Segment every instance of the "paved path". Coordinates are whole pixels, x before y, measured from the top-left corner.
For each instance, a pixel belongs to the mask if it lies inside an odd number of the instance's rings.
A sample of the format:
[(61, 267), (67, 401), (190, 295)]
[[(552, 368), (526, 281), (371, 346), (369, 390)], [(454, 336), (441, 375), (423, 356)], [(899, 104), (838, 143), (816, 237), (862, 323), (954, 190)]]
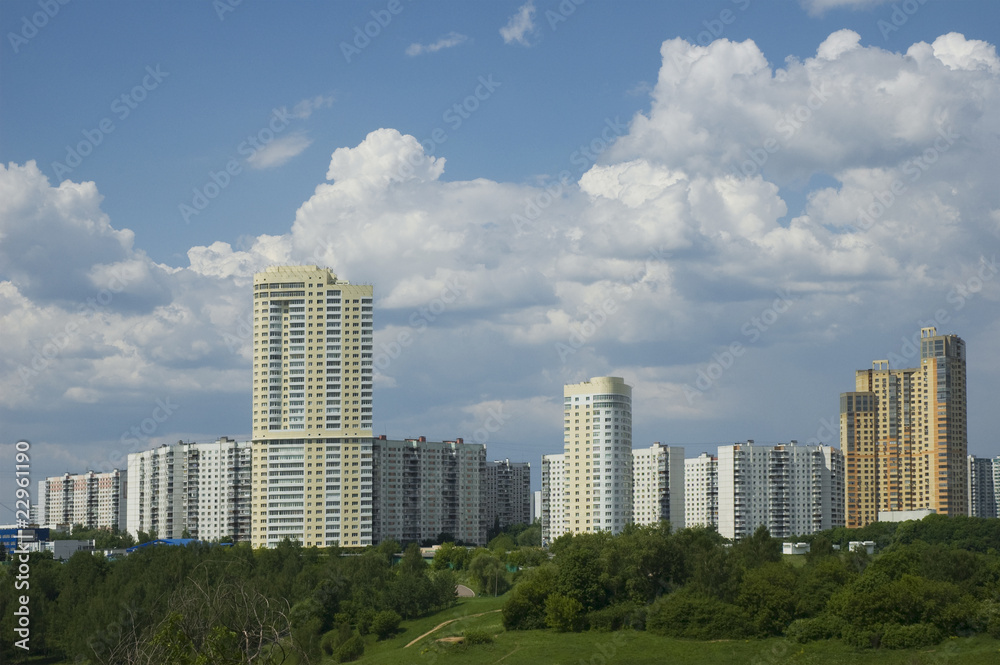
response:
[(496, 610), (470, 615), (459, 617), (442, 622), (430, 630), (410, 641), (404, 648), (408, 648), (425, 637), (435, 632), (441, 628), (451, 623), (462, 619), (478, 617), (483, 615), (503, 611), (498, 609)]

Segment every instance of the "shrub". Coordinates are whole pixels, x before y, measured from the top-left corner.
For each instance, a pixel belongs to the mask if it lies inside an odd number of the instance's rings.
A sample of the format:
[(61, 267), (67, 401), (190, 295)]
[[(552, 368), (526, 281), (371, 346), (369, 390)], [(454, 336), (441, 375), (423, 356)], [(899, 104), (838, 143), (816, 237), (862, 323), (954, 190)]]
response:
[(394, 611), (390, 610), (386, 610), (377, 613), (373, 618), (371, 622), (371, 632), (377, 635), (378, 640), (382, 640), (387, 638), (394, 634), (398, 629), (401, 619), (400, 615)]
[(799, 619), (790, 624), (786, 632), (787, 637), (800, 643), (841, 637), (844, 626), (844, 621), (835, 615), (821, 615), (813, 618)]
[(545, 600), (554, 589), (556, 569), (553, 564), (547, 564), (526, 572), (523, 578), (514, 588), (503, 607), (502, 614), (503, 625), (506, 630), (529, 630), (545, 628)]
[(559, 594), (552, 594), (545, 600), (545, 622), (548, 627), (558, 632), (575, 632), (581, 630), (583, 626), (583, 606), (578, 600)]
[(354, 635), (341, 645), (338, 650), (336, 656), (337, 662), (342, 663), (354, 661), (363, 655), (365, 646), (363, 639), (360, 635)]
[(645, 623), (646, 606), (636, 603), (621, 603), (587, 613), (586, 622), (590, 629), (609, 632), (627, 628), (644, 629)]
[(876, 649), (880, 647), (882, 637), (884, 630), (881, 625), (867, 626), (857, 626), (848, 624), (844, 626), (841, 637), (842, 641), (850, 646), (861, 649)]
[[(372, 632), (372, 624), (377, 614), (375, 610), (370, 608), (366, 608), (358, 611), (356, 622), (358, 629), (361, 635), (366, 635)], [(344, 622), (349, 621), (348, 617), (343, 617)]]
[(747, 621), (739, 608), (712, 597), (689, 591), (682, 590), (657, 599), (648, 609), (646, 626), (649, 631), (663, 636), (705, 640), (725, 638), (736, 639), (746, 637), (748, 633)]
[(337, 626), (323, 635), (320, 643), (320, 647), (323, 654), (327, 656), (333, 656), (341, 645), (347, 641), (352, 636), (353, 632), (349, 624), (344, 623)]
[(932, 624), (924, 623), (905, 625), (891, 624), (885, 627), (885, 631), (881, 638), (880, 647), (890, 649), (906, 649), (923, 647), (937, 644), (944, 638), (941, 630)]
[(473, 645), (490, 644), (494, 642), (494, 638), (492, 634), (487, 631), (471, 629), (464, 632), (463, 637), (463, 643), (467, 645)]

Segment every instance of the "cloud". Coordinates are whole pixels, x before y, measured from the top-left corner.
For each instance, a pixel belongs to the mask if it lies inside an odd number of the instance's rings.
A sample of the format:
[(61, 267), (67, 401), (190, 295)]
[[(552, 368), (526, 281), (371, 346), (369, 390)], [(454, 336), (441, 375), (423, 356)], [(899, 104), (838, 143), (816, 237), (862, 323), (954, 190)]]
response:
[(426, 53), (433, 53), (440, 50), (457, 46), (467, 41), (468, 36), (454, 32), (450, 32), (435, 42), (427, 45), (423, 45), (419, 43), (413, 43), (405, 50), (405, 54), (412, 57)]
[(536, 26), (534, 22), (535, 11), (534, 0), (530, 0), (526, 4), (522, 5), (514, 15), (508, 20), (507, 24), (500, 29), (500, 33), (505, 43), (509, 44), (516, 42), (524, 46), (530, 46), (530, 36), (536, 32)]
[[(679, 443), (710, 427), (744, 438), (771, 427), (777, 413), (788, 438), (808, 439), (836, 408), (836, 392), (852, 388), (852, 368), (899, 351), (898, 336), (944, 310), (949, 332), (979, 331), (977, 345), (970, 339), (969, 395), (1000, 391), (996, 362), (971, 360), (995, 352), (987, 331), (1000, 330), (1000, 279), (984, 267), (1000, 243), (1000, 156), (994, 148), (1000, 129), (1000, 78), (993, 46), (950, 33), (897, 54), (861, 44), (852, 31), (837, 31), (817, 45), (816, 56), (772, 67), (754, 42), (718, 41), (703, 47), (672, 39), (661, 45), (659, 74), (644, 111), (622, 125), (621, 137), (579, 136), (580, 144), (607, 143), (597, 162), (557, 188), (484, 179), (447, 180), (445, 158), (427, 154), (416, 138), (391, 128), (374, 129), (358, 144), (331, 149), (328, 169), (288, 225), (234, 246), (221, 241), (189, 249), (186, 265), (157, 265), (135, 246), (132, 232), (106, 215), (96, 183), (50, 183), (33, 163), (0, 167), (0, 322), (6, 352), (0, 357), (0, 417), (10, 429), (70, 443), (78, 460), (100, 462), (128, 428), (148, 418), (157, 398), (171, 398), (181, 406), (146, 442), (218, 436), (221, 422), (249, 423), (247, 399), (253, 384), (253, 314), (248, 296), (254, 272), (272, 264), (305, 263), (330, 267), (344, 280), (375, 283), (376, 331), (372, 352), (379, 371), (375, 418), (391, 437), (415, 434), (472, 440), (492, 409), (503, 414), (504, 426), (489, 432), (491, 455), (517, 450), (523, 460), (560, 449), (558, 406), (563, 384), (601, 375), (625, 376), (636, 388), (636, 436)], [(732, 344), (743, 345), (740, 358), (693, 401), (684, 392)], [(779, 296), (793, 303), (775, 319), (772, 308)]]
[(300, 119), (306, 119), (310, 117), (314, 111), (324, 108), (330, 108), (335, 100), (332, 96), (319, 95), (313, 98), (303, 99), (292, 107), (291, 115)]
[(828, 10), (841, 8), (853, 10), (861, 10), (866, 9), (891, 2), (893, 0), (800, 0), (800, 4), (807, 10), (810, 15), (817, 16), (824, 14)]
[(253, 169), (264, 169), (277, 167), (284, 164), (301, 153), (313, 143), (302, 131), (284, 136), (278, 137), (247, 158), (247, 162)]

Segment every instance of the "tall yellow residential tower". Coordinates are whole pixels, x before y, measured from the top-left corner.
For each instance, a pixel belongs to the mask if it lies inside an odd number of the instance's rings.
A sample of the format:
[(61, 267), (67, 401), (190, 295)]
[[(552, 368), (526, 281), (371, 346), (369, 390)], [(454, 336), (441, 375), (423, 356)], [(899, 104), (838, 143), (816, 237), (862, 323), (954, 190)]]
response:
[(846, 470), (846, 521), (848, 527), (860, 527), (877, 520), (879, 512), (931, 509), (940, 514), (966, 514), (968, 502), (966, 476), (967, 434), (966, 357), (964, 340), (955, 335), (937, 335), (935, 327), (924, 327), (920, 333), (920, 367), (890, 370), (888, 360), (874, 360), (872, 370), (857, 370), (855, 392), (841, 394), (840, 435)]
[(253, 546), (273, 546), (287, 537), (308, 546), (364, 546), (372, 543), (372, 382), (373, 290), (371, 285), (354, 285), (339, 279), (330, 270), (309, 266), (272, 266), (254, 276), (252, 523), (251, 538)]
[(563, 530), (557, 532), (582, 533), (602, 531), (620, 532), (633, 518), (631, 398), (631, 388), (621, 377), (598, 377), (582, 383), (564, 385)]

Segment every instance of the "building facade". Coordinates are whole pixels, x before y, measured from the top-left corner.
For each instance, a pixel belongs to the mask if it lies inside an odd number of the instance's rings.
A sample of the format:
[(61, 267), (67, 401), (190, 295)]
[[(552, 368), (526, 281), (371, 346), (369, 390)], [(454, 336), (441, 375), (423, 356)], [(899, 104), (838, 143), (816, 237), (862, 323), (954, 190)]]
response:
[(507, 460), (487, 462), (485, 468), (482, 503), (484, 508), (486, 525), (488, 529), (498, 523), (501, 528), (516, 524), (531, 524), (532, 520), (531, 508), (532, 496), (530, 481), (530, 464), (526, 462), (511, 462)]
[(585, 382), (566, 385), (564, 389), (564, 524), (567, 531), (575, 534), (602, 531), (618, 533), (632, 520), (632, 457), (631, 388), (621, 377), (598, 377)]
[(250, 441), (238, 442), (227, 437), (222, 437), (213, 443), (187, 444), (183, 462), (184, 476), (181, 486), (184, 497), (183, 509), (186, 527), (191, 537), (203, 540), (221, 540), (229, 538), (236, 542), (250, 541), (251, 491), (251, 476), (252, 458)]
[(68, 530), (78, 524), (90, 529), (98, 528), (107, 529), (117, 528), (124, 529), (126, 525), (127, 476), (116, 469), (101, 473), (91, 471), (81, 474), (67, 474), (47, 478), (39, 482), (40, 517), (45, 525)]
[(684, 523), (686, 527), (717, 527), (719, 517), (718, 456), (703, 453), (696, 458), (684, 459), (685, 512), (685, 519)]
[(564, 460), (564, 454), (551, 454), (542, 456), (541, 477), (542, 487), (540, 497), (540, 512), (542, 543), (545, 547), (568, 531), (565, 511), (566, 499), (565, 495)]
[(872, 369), (856, 371), (855, 391), (841, 394), (841, 448), (844, 452), (847, 473), (846, 500), (847, 527), (860, 527), (877, 520), (878, 513), (926, 509), (949, 515), (968, 513), (966, 357), (964, 340), (955, 335), (938, 335), (934, 327), (921, 328), (919, 341), (920, 367), (891, 369), (889, 360), (873, 360)]
[(674, 531), (685, 527), (685, 469), (684, 448), (675, 446), (664, 446), (657, 442), (649, 448), (632, 449), (633, 522), (642, 525), (657, 524), (663, 521), (669, 522)]
[(254, 546), (274, 546), (286, 537), (308, 546), (362, 547), (372, 544), (373, 290), (371, 285), (351, 285), (326, 269), (310, 266), (273, 266), (254, 275), (254, 320), (252, 444), (253, 448), (251, 540)]
[(969, 504), (968, 515), (976, 517), (995, 518), (1000, 516), (1000, 483), (1000, 456), (991, 458), (980, 458), (969, 454), (967, 471)]
[(482, 502), (486, 464), (486, 453), (484, 444), (465, 443), (460, 438), (453, 441), (431, 442), (422, 437), (403, 440), (389, 440), (382, 435), (373, 441), (372, 538), (374, 543), (393, 539), (403, 544), (414, 542), (437, 541), (442, 534), (447, 534), (448, 539), (482, 546), (486, 541), (486, 514)]
[(844, 461), (840, 450), (830, 446), (797, 444), (755, 445), (753, 441), (718, 447), (719, 534), (736, 541), (751, 535), (759, 526), (766, 526), (772, 537), (781, 538), (804, 535), (844, 525)]
[(154, 533), (160, 538), (181, 538), (186, 531), (189, 537), (205, 540), (221, 540), (246, 541), (250, 539), (251, 491), (251, 442), (238, 442), (226, 436), (211, 443), (180, 442), (128, 455), (128, 478), (135, 491), (128, 493), (127, 530), (136, 537), (139, 532)]

